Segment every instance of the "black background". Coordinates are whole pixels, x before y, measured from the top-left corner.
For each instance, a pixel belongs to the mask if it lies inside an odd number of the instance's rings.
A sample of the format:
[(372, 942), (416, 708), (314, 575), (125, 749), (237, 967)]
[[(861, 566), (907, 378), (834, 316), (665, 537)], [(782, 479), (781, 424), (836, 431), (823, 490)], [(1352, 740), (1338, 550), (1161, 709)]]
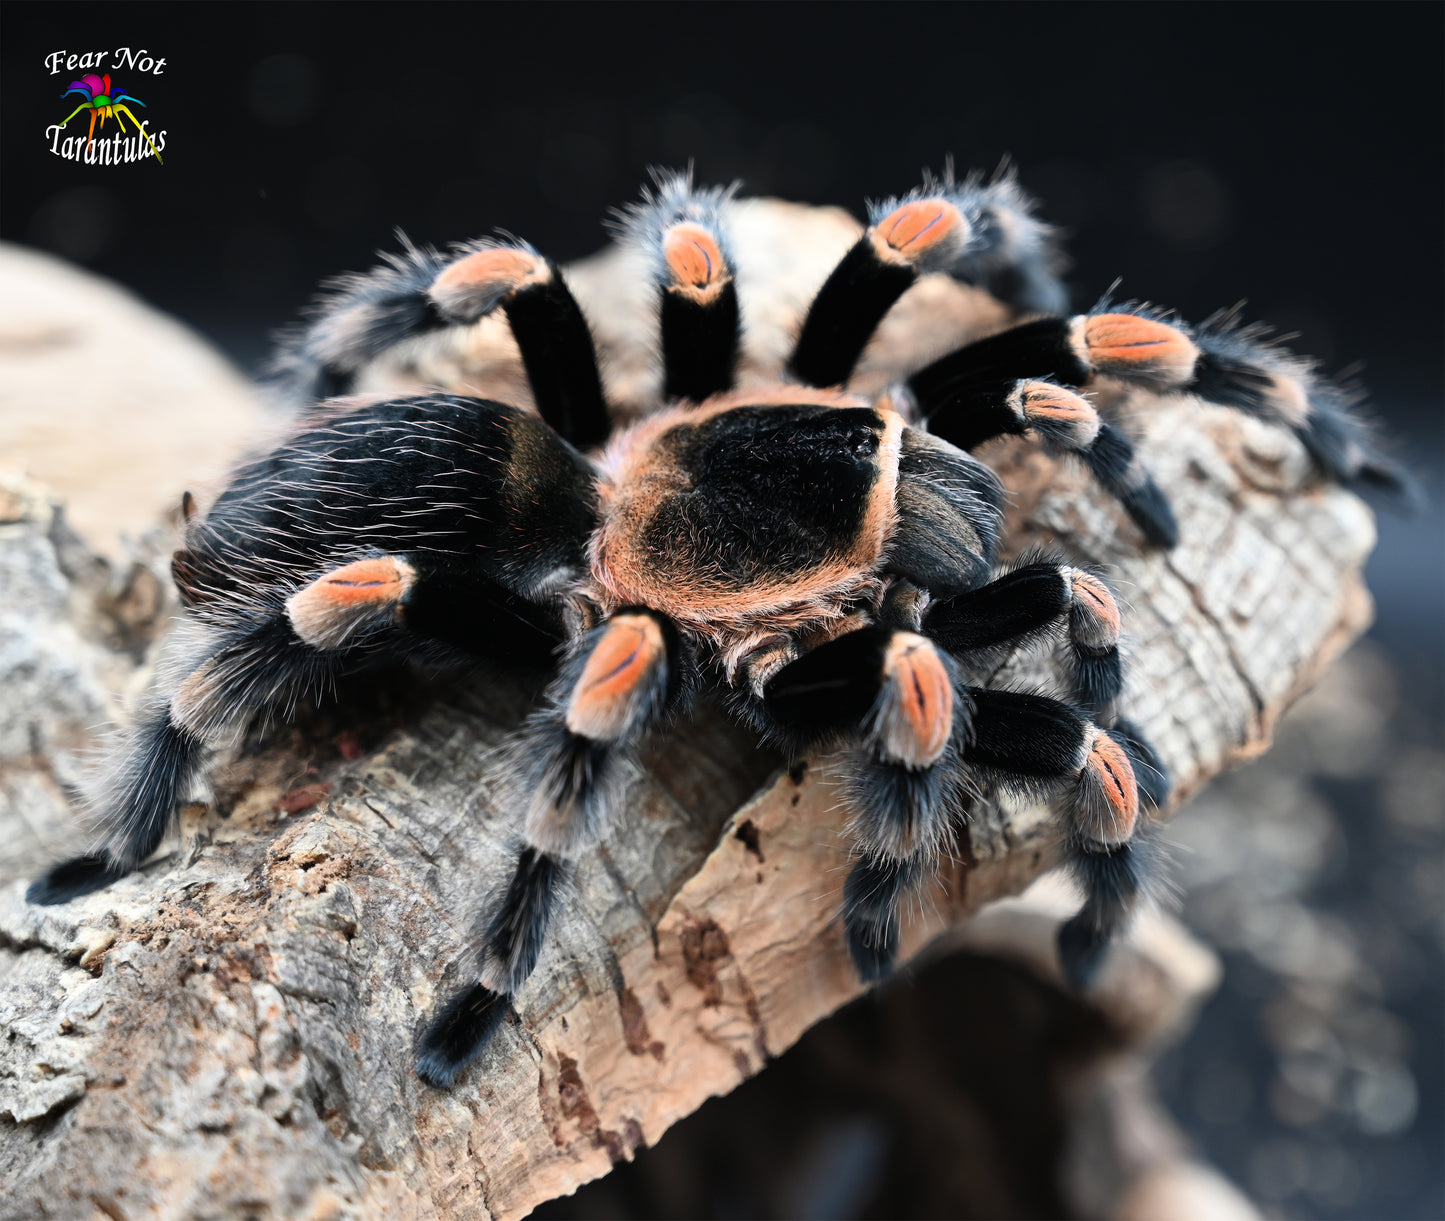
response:
[[(1196, 320), (1245, 297), (1248, 318), (1272, 321), (1332, 372), (1356, 368), (1403, 456), (1424, 477), (1432, 504), (1415, 522), (1384, 518), (1370, 577), (1381, 606), (1375, 633), (1397, 658), (1431, 723), (1441, 712), (1442, 549), (1437, 495), (1441, 476), (1442, 8), (1439, 4), (906, 5), (78, 4), (5, 6), (0, 136), (0, 236), (52, 250), (119, 281), (209, 335), (249, 370), (261, 365), (272, 329), (294, 319), (320, 277), (367, 267), (398, 225), (417, 241), (442, 243), (507, 228), (564, 260), (588, 254), (604, 241), (599, 219), (634, 196), (646, 166), (694, 164), (703, 181), (742, 179), (747, 190), (848, 207), (913, 186), (924, 165), (993, 168), (1010, 156), (1047, 218), (1068, 230), (1075, 304), (1088, 304), (1120, 279), (1122, 295), (1157, 300)], [(59, 96), (76, 73), (49, 74), (45, 54), (126, 46), (167, 58), (160, 77), (106, 69), (148, 108), (137, 112), (168, 133), (164, 165), (84, 166), (52, 156), (46, 129), (74, 108)]]

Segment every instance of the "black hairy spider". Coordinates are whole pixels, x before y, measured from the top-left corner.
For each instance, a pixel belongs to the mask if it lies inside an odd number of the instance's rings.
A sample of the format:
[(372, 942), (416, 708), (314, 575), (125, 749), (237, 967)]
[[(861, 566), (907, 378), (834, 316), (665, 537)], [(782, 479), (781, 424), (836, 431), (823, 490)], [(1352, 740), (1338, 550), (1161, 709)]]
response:
[[(415, 248), (330, 296), (287, 359), (309, 405), (284, 443), (241, 468), (204, 518), (192, 515), (172, 568), (186, 611), (110, 775), (102, 804), (108, 831), (96, 853), (59, 865), (29, 889), (31, 902), (59, 903), (124, 876), (157, 848), (209, 751), (361, 665), (399, 659), (453, 665), (500, 652), (558, 659), (543, 705), (524, 723), (515, 755), (518, 847), (510, 883), (490, 901), (472, 982), (435, 1015), (418, 1048), (421, 1077), (443, 1087), (478, 1053), (537, 963), (564, 872), (615, 817), (637, 743), (681, 713), (701, 686), (715, 688), (763, 738), (795, 753), (844, 747), (857, 855), (845, 886), (843, 930), (861, 977), (884, 976), (897, 953), (899, 902), (929, 871), (976, 780), (1061, 795), (1065, 853), (1087, 896), (1060, 933), (1061, 962), (1076, 985), (1088, 982), (1146, 882), (1135, 832), (1141, 799), (1162, 803), (1168, 784), (1144, 737), (1114, 710), (1121, 683), (1119, 609), (1101, 577), (1055, 558), (1034, 556), (997, 573), (1002, 486), (969, 451), (999, 434), (1033, 433), (1050, 450), (1076, 455), (1156, 546), (1172, 546), (1178, 530), (1168, 502), (1119, 430), (1077, 388), (1126, 384), (1192, 393), (1293, 429), (1327, 477), (1399, 488), (1400, 476), (1371, 454), (1342, 394), (1246, 331), (1185, 325), (1139, 307), (1065, 316), (1053, 240), (1012, 181), (938, 181), (872, 208), (871, 224), (813, 297), (785, 371), (768, 385), (735, 386), (742, 322), (729, 239), (730, 192), (697, 189), (683, 176), (667, 178), (622, 223), (649, 258), (659, 304), (664, 397), (636, 423), (613, 432), (588, 324), (557, 267), (520, 240), (474, 243), (447, 256)], [(977, 285), (1035, 318), (941, 356), (875, 399), (848, 392), (851, 373), (884, 314), (920, 277), (937, 272)], [(383, 354), (468, 328), (496, 309), (506, 312), (538, 411), (453, 393), (343, 398)], [(972, 684), (969, 670), (986, 651), (1052, 632), (1061, 636), (1073, 686), (1066, 700)]]

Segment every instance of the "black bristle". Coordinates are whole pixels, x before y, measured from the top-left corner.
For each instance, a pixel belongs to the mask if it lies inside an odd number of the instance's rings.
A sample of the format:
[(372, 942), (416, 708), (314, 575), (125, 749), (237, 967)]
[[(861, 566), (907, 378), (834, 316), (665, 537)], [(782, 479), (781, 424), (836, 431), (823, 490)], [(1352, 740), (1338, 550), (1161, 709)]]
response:
[(1150, 544), (1167, 550), (1176, 547), (1180, 538), (1178, 522), (1169, 500), (1151, 477), (1146, 475), (1137, 486), (1115, 491), (1117, 498)]
[[(853, 829), (864, 843), (893, 853), (934, 852), (947, 840), (951, 819), (961, 804), (961, 788), (953, 752), (950, 748), (936, 765), (914, 769), (878, 757), (873, 750), (857, 761), (848, 784), (848, 802), (855, 813)], [(966, 734), (971, 716), (971, 704), (961, 710), (956, 732)], [(964, 706), (966, 698), (960, 691), (958, 703)]]
[(480, 1054), (505, 1017), (510, 1007), (505, 996), (476, 983), (451, 999), (429, 1025), (417, 1046), (417, 1072), (423, 1081), (438, 1089), (449, 1088), (463, 1069)]

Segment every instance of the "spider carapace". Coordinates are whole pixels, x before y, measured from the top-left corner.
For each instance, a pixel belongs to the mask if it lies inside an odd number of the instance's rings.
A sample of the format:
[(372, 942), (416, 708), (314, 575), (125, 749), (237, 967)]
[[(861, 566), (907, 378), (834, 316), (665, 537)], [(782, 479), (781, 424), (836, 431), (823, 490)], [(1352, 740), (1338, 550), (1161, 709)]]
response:
[[(488, 899), (470, 982), (433, 1016), (418, 1046), (420, 1075), (446, 1086), (479, 1051), (536, 965), (567, 869), (615, 820), (638, 743), (684, 711), (696, 691), (711, 687), (763, 738), (790, 752), (837, 751), (855, 854), (844, 892), (842, 935), (863, 978), (886, 975), (897, 953), (900, 904), (944, 852), (970, 792), (985, 783), (1056, 797), (1065, 855), (1084, 889), (1084, 907), (1059, 933), (1060, 961), (1075, 984), (1087, 984), (1147, 882), (1137, 827), (1141, 802), (1162, 802), (1168, 781), (1142, 734), (1121, 716), (1120, 614), (1103, 576), (1051, 555), (1033, 555), (1000, 570), (1002, 485), (970, 451), (1000, 434), (1033, 434), (1049, 451), (1076, 456), (1136, 524), (1145, 546), (1172, 547), (1179, 526), (1125, 433), (1081, 393), (1097, 386), (1195, 394), (1293, 430), (1327, 478), (1397, 486), (1399, 477), (1372, 453), (1342, 394), (1254, 333), (1220, 325), (1193, 328), (1143, 307), (1065, 315), (1053, 240), (1013, 181), (937, 181), (874, 208), (869, 227), (812, 297), (788, 361), (769, 384), (736, 385), (743, 325), (728, 228), (732, 196), (670, 176), (622, 217), (627, 239), (644, 252), (657, 297), (662, 394), (633, 424), (613, 429), (587, 321), (556, 266), (519, 240), (474, 243), (445, 256), (415, 247), (369, 274), (342, 282), (288, 349), (284, 366), (303, 407), (289, 438), (239, 471), (205, 516), (192, 516), (172, 568), (186, 611), (97, 798), (107, 832), (96, 853), (61, 864), (30, 888), (32, 902), (59, 903), (125, 875), (158, 848), (209, 752), (360, 665), (401, 660), (462, 665), (531, 648), (557, 671), (541, 705), (522, 726), (512, 760), (516, 853), (509, 884)], [(855, 366), (886, 312), (922, 275), (944, 274), (986, 290), (1027, 320), (936, 358), (876, 397), (849, 390)], [(537, 411), (459, 394), (439, 376), (433, 394), (350, 397), (376, 363), (403, 349), (416, 358), (501, 309), (520, 352)], [(1057, 639), (1070, 689), (1050, 693), (988, 689), (979, 659), (1044, 635)]]

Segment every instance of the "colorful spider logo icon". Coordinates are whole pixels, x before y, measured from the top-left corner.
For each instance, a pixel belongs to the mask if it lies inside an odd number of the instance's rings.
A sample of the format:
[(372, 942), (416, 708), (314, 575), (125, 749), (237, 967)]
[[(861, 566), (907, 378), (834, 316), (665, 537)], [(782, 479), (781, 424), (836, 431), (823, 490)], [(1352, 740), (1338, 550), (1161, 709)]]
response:
[(63, 129), (68, 122), (83, 110), (91, 110), (88, 143), (93, 143), (97, 117), (103, 127), (105, 118), (114, 117), (122, 132), (126, 132), (121, 115), (129, 117), (140, 134), (144, 136), (158, 162), (163, 162), (153, 140), (125, 103), (129, 101), (145, 107), (145, 103), (120, 89), (112, 89), (111, 77), (108, 73), (102, 77), (92, 73), (72, 82), (62, 98), (72, 93), (81, 93), (86, 99), (60, 125)]

